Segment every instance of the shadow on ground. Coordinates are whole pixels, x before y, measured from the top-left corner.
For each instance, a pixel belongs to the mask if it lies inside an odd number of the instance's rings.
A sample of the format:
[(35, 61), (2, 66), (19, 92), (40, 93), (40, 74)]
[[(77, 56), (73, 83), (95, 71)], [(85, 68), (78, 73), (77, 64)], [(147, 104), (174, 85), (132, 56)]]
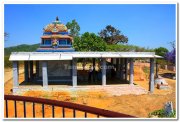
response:
[(165, 73), (161, 74), (162, 77), (167, 78), (173, 79), (174, 76), (175, 78), (175, 73)]

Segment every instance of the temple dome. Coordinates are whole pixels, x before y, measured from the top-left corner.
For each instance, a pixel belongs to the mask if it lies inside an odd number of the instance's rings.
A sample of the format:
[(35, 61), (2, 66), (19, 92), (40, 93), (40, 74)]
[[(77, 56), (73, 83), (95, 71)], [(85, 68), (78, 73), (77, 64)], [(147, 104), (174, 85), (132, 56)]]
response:
[(59, 21), (58, 17), (56, 17), (56, 21), (53, 22), (49, 24), (44, 28), (44, 32), (67, 32), (68, 30), (66, 26)]

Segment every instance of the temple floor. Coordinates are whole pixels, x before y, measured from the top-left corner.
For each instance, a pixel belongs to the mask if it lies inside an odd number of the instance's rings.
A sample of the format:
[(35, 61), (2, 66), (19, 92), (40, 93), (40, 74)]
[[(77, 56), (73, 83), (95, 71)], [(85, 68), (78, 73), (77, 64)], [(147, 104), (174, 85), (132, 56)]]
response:
[(142, 87), (138, 85), (131, 85), (127, 84), (123, 84), (121, 85), (108, 85), (104, 86), (100, 85), (80, 85), (76, 87), (74, 87), (67, 85), (50, 85), (46, 88), (45, 88), (40, 85), (31, 85), (33, 86), (23, 85), (19, 86), (17, 94), (20, 94), (27, 91), (55, 91), (53, 92), (60, 91), (77, 92), (80, 91), (92, 91), (90, 90), (97, 91), (107, 93), (107, 95), (114, 96), (118, 96), (131, 94), (138, 95), (143, 94), (147, 94), (148, 92), (147, 90)]

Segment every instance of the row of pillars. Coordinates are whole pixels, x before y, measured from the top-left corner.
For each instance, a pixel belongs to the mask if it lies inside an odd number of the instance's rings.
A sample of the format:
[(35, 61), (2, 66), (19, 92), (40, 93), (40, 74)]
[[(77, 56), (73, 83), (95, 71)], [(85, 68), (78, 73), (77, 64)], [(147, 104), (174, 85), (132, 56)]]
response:
[[(77, 85), (77, 59), (73, 59), (72, 66), (73, 66), (72, 73), (72, 83), (73, 87), (76, 87)], [(102, 60), (102, 84), (103, 86), (106, 85), (106, 60), (104, 57)], [(95, 66), (94, 68), (95, 64), (95, 59), (93, 59), (93, 70), (95, 70)], [(93, 76), (93, 81), (95, 78), (94, 77), (94, 73)]]
[[(33, 61), (24, 61), (24, 73), (25, 81), (28, 81), (26, 82), (33, 80), (34, 78), (34, 74), (33, 65)], [(35, 63), (36, 67), (36, 77), (40, 76), (39, 75), (39, 61), (36, 61), (36, 65)]]
[[(120, 75), (120, 80), (126, 80), (127, 82), (128, 70), (128, 59), (126, 58), (122, 59), (121, 57), (121, 59), (117, 58), (116, 61), (116, 72), (118, 73), (120, 70), (120, 74), (117, 74), (117, 76)], [(129, 81), (131, 82), (128, 82), (132, 85), (133, 85), (133, 81), (134, 69), (134, 62), (132, 58), (130, 60), (130, 72), (129, 75), (130, 73)], [(111, 64), (114, 64), (113, 59), (111, 59)], [(120, 62), (120, 67), (119, 65)]]
[[(17, 89), (19, 85), (18, 75), (19, 75), (18, 71), (19, 73), (18, 67), (19, 69), (18, 63), (17, 61), (13, 61), (13, 83), (14, 81), (13, 87), (13, 91)], [(24, 62), (25, 72), (25, 80), (27, 81), (32, 80), (33, 76), (33, 62), (31, 61), (29, 62), (29, 66), (27, 61)], [(42, 74), (43, 86), (44, 88), (48, 87), (48, 80), (47, 61), (42, 61)], [(151, 58), (150, 61), (150, 76), (149, 87), (149, 91), (152, 92), (154, 91), (154, 59)], [(77, 86), (77, 59), (73, 59), (72, 64), (72, 86), (75, 87)], [(106, 84), (106, 58), (102, 58), (102, 85), (105, 86)], [(129, 80), (131, 85), (133, 85), (134, 73), (134, 62), (133, 58), (130, 58), (129, 62), (130, 66), (130, 71)], [(39, 73), (39, 61), (36, 61), (36, 75), (40, 74)], [(127, 78), (127, 70), (126, 70), (125, 77), (126, 80)], [(127, 60), (125, 60), (125, 64), (127, 63)], [(127, 65), (125, 65), (125, 68), (127, 69)]]
[[(116, 60), (116, 72), (120, 74), (117, 74), (116, 78), (117, 77), (121, 79), (119, 80), (126, 80), (127, 82), (128, 69), (127, 65), (128, 67), (128, 59), (126, 58), (121, 59), (123, 58), (119, 59), (118, 57)], [(111, 59), (111, 64), (114, 64), (113, 59)]]

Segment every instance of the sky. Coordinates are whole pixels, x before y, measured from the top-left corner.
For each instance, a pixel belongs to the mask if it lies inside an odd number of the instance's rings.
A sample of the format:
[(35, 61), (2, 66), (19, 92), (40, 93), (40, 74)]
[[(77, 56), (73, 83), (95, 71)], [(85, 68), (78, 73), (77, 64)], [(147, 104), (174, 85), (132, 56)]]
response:
[(147, 48), (157, 48), (161, 46), (166, 48), (170, 50), (172, 46), (168, 43), (176, 40), (176, 8), (175, 4), (45, 4), (5, 4), (4, 9), (4, 31), (10, 34), (6, 42), (5, 43), (5, 47), (15, 46), (22, 44), (36, 44), (41, 42), (40, 38), (43, 33), (43, 28), (48, 24), (55, 20), (56, 16), (58, 16), (60, 21), (65, 24), (75, 19), (81, 27), (80, 33), (82, 34), (85, 32), (92, 32), (97, 34), (108, 25), (111, 25), (120, 30), (122, 34), (123, 34), (129, 38), (128, 44), (136, 45)]

